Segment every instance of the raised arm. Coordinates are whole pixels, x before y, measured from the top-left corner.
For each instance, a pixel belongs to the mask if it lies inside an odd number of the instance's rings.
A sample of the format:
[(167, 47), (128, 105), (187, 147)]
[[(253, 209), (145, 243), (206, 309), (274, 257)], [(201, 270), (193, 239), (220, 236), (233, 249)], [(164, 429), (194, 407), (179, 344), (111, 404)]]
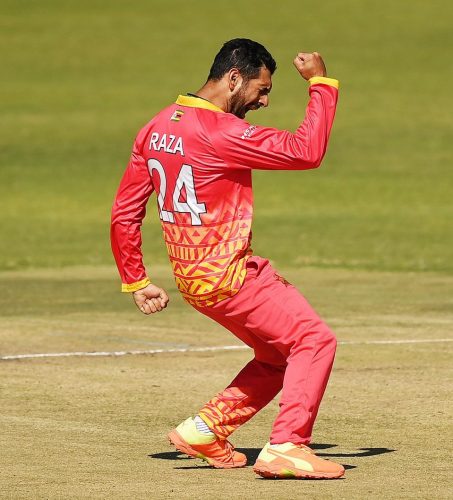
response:
[(220, 127), (214, 137), (214, 146), (227, 163), (244, 168), (279, 170), (298, 170), (315, 168), (320, 165), (325, 154), (331, 129), (333, 124), (338, 96), (338, 81), (327, 77), (324, 63), (320, 55), (315, 52), (311, 54), (299, 53), (293, 62), (297, 70), (304, 79), (309, 81), (309, 88), (310, 100), (306, 109), (305, 117), (295, 133), (268, 127), (254, 126), (248, 126), (242, 121), (230, 116), (230, 124), (226, 127)]

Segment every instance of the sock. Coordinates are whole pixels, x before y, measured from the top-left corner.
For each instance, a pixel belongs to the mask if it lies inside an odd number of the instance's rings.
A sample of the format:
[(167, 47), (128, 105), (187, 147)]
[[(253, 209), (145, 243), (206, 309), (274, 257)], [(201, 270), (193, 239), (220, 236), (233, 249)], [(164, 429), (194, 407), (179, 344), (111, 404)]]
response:
[(205, 435), (210, 435), (214, 436), (214, 434), (204, 421), (202, 418), (197, 415), (193, 419), (196, 425), (197, 430), (201, 433)]

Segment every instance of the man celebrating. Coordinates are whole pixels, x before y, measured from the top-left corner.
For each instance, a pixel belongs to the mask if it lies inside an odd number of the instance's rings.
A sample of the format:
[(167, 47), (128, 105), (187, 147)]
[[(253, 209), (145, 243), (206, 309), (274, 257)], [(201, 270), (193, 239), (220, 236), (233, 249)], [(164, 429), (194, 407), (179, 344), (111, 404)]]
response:
[(168, 435), (177, 449), (191, 456), (201, 458), (216, 468), (243, 467), (247, 457), (234, 450), (227, 437), (266, 405), (282, 390), (279, 412), (273, 426), (271, 436), (254, 465), (254, 471), (264, 477), (337, 478), (345, 474), (342, 466), (317, 457), (309, 447), (314, 422), (332, 367), (336, 346), (335, 336), (296, 289), (274, 271), (268, 260), (253, 255), (250, 247), (253, 206), (251, 178), (252, 169), (304, 170), (318, 167), (323, 159), (334, 117), (338, 93), (338, 81), (326, 77), (326, 68), (319, 53), (299, 53), (294, 61), (295, 68), (309, 84), (310, 99), (304, 120), (295, 133), (248, 124), (244, 119), (247, 112), (268, 105), (276, 63), (268, 51), (259, 43), (246, 39), (234, 39), (224, 44), (214, 61), (207, 82), (197, 93), (179, 96), (176, 102), (156, 115), (137, 135), (129, 164), (120, 185), (113, 208), (111, 234), (113, 251), (123, 284), (122, 291), (132, 292), (136, 305), (145, 314), (157, 313), (166, 307), (169, 299), (165, 291), (148, 279), (142, 260), (140, 228), (149, 196), (155, 191), (165, 241), (177, 285), (185, 300), (196, 309), (225, 327), (254, 350), (254, 359), (247, 364), (226, 389), (209, 401), (194, 418), (188, 418)]

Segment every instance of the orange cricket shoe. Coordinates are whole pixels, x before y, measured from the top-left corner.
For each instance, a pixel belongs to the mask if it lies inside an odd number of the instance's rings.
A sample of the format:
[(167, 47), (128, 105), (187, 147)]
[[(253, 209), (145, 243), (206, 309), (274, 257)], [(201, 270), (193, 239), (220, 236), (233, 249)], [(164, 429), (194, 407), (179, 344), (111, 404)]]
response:
[(245, 455), (236, 451), (229, 441), (220, 439), (215, 436), (206, 435), (198, 431), (192, 418), (188, 418), (172, 431), (168, 435), (170, 442), (180, 451), (192, 457), (199, 458), (205, 461), (210, 465), (216, 468), (229, 468), (242, 467), (246, 465), (247, 459)]
[(338, 478), (344, 475), (345, 469), (339, 464), (317, 457), (309, 447), (302, 444), (297, 445), (290, 442), (273, 446), (268, 443), (266, 445), (260, 453), (253, 468), (254, 472), (265, 478), (298, 478), (331, 479)]

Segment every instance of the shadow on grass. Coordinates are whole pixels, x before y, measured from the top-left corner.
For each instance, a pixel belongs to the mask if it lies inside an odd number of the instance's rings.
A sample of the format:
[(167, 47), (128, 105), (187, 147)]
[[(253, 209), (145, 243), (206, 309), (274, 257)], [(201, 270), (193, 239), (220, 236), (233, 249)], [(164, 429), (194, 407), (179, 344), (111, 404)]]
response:
[[(188, 456), (181, 452), (177, 451), (170, 452), (164, 452), (152, 454), (148, 455), (149, 458), (166, 460), (177, 461), (187, 461), (187, 463), (194, 463), (194, 459)], [(212, 470), (211, 466), (197, 461), (197, 465), (193, 466), (187, 465), (174, 467), (175, 470), (201, 470), (205, 469), (208, 470)]]
[[(397, 450), (388, 448), (360, 448), (356, 451), (345, 453), (336, 453), (333, 451), (330, 453), (319, 452), (318, 450), (332, 449), (338, 445), (332, 444), (321, 444), (312, 444), (310, 447), (316, 451), (317, 456), (336, 459), (337, 458), (357, 458), (374, 456), (394, 452)], [(172, 451), (170, 452), (166, 452), (156, 453), (148, 455), (149, 458), (165, 460), (179, 461), (180, 460), (192, 460), (191, 458), (178, 451)], [(240, 452), (244, 453), (247, 457), (248, 465), (254, 464), (262, 448), (235, 448)], [(207, 465), (194, 466), (196, 467), (189, 466), (175, 467), (175, 469), (211, 469), (211, 467)], [(356, 468), (356, 465), (342, 464), (346, 470)]]
[(178, 451), (173, 451), (169, 452), (164, 452), (152, 454), (148, 455), (149, 458), (167, 460), (188, 460), (192, 458), (190, 457), (189, 457), (183, 453)]
[[(330, 444), (318, 443), (320, 444), (311, 444), (310, 447), (315, 451), (317, 456), (327, 458), (358, 458), (379, 455), (396, 451), (396, 450), (388, 448), (360, 448), (356, 451), (345, 453), (336, 453), (333, 449), (330, 454), (318, 451), (333, 448), (334, 448), (338, 445)], [(260, 448), (235, 448), (239, 451), (245, 454), (249, 461), (255, 461), (257, 458), (261, 450)], [(343, 464), (347, 470), (349, 468), (351, 469), (357, 467)]]

